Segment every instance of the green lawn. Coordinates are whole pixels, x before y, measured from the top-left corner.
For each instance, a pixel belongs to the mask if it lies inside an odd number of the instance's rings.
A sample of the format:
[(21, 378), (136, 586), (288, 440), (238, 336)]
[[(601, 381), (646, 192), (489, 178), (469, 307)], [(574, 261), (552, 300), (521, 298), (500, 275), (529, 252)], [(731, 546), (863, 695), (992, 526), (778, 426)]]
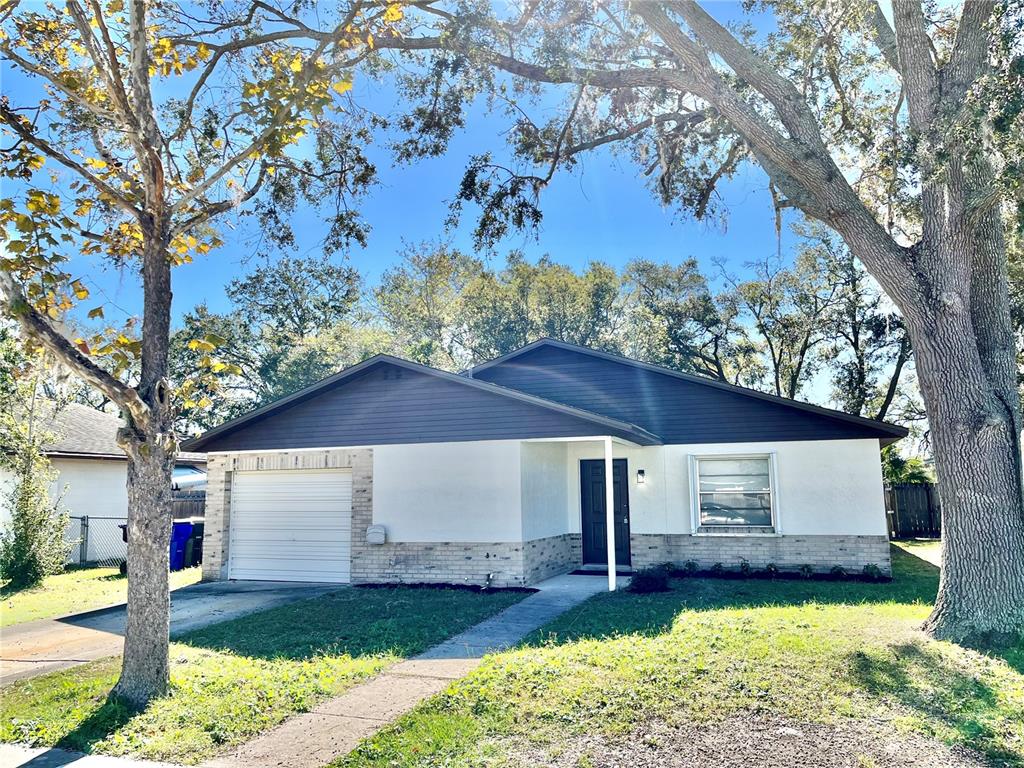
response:
[(787, 581), (676, 580), (671, 592), (640, 596), (624, 592), (598, 596), (544, 628), (526, 647), (491, 657), (481, 667), (338, 761), (334, 768), (421, 766), (505, 765), (526, 746), (553, 756), (584, 739), (642, 733), (655, 724), (713, 723), (732, 717), (777, 716), (799, 722), (871, 725), (886, 721), (899, 732), (917, 732), (949, 743), (969, 746), (1009, 765), (1024, 765), (1024, 646), (987, 655), (928, 638), (918, 631), (936, 591), (937, 568), (899, 549), (893, 549), (895, 580), (890, 584)]
[(325, 697), (336, 694), (398, 660), (414, 654), (470, 626), (525, 597), (523, 593), (500, 592), (485, 594), (454, 590), (421, 590), (400, 588), (348, 589), (198, 630), (172, 643), (172, 693), (135, 715), (107, 695), (116, 680), (119, 659), (108, 659), (5, 687), (3, 709), (0, 715), (0, 740), (59, 746), (90, 752), (194, 763), (249, 739), (296, 713), (308, 710)]
[[(64, 573), (47, 577), (42, 585), (35, 588), (15, 591), (0, 586), (0, 625), (5, 627), (32, 620), (57, 617), (122, 603), (127, 599), (127, 581), (116, 568), (91, 567), (87, 568), (72, 568)], [(172, 590), (198, 582), (201, 576), (199, 566), (171, 573), (170, 580)]]
[(941, 541), (937, 539), (912, 539), (894, 542), (896, 546), (911, 554), (936, 566), (940, 566), (941, 550)]

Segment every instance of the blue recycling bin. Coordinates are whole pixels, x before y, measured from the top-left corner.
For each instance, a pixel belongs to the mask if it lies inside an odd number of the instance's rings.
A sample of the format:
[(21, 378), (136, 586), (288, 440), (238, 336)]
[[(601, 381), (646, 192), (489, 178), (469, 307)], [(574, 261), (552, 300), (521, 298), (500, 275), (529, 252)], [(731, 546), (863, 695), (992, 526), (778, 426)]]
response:
[(191, 537), (193, 525), (191, 521), (174, 521), (172, 529), (170, 548), (170, 571), (177, 571), (182, 570), (185, 566), (186, 545)]

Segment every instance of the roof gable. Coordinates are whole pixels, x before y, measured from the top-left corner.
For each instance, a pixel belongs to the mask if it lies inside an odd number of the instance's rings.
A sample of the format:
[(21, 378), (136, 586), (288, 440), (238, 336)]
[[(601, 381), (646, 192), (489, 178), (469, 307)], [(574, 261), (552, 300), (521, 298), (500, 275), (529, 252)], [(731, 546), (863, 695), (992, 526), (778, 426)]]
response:
[(191, 450), (220, 451), (286, 449), (404, 443), (599, 435), (611, 434), (645, 444), (659, 443), (658, 438), (633, 425), (483, 381), (474, 380), (382, 354), (325, 379), (305, 389), (219, 427), (184, 444)]
[(767, 394), (546, 338), (468, 371), (471, 376), (635, 424), (658, 435), (667, 443), (755, 442), (759, 441), (874, 438), (889, 442), (908, 434), (902, 427)]

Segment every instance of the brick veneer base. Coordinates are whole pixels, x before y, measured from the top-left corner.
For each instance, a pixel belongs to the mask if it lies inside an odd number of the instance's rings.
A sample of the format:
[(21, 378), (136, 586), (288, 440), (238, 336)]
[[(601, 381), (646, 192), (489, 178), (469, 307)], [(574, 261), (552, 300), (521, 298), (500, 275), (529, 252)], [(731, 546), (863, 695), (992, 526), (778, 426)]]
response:
[(684, 534), (656, 535), (652, 534), (631, 534), (632, 562), (635, 569), (666, 563), (680, 565), (691, 560), (696, 562), (700, 568), (709, 568), (717, 562), (727, 567), (736, 567), (745, 559), (754, 568), (763, 568), (771, 562), (783, 570), (796, 569), (803, 565), (810, 565), (815, 571), (826, 572), (838, 565), (849, 571), (858, 570), (869, 564), (877, 565), (884, 573), (891, 573), (888, 537), (883, 536), (801, 535), (766, 536), (713, 535), (699, 536)]
[(582, 541), (581, 534), (564, 534), (530, 541), (524, 544), (524, 575), (526, 584), (532, 584), (553, 576), (569, 572), (579, 567), (582, 561)]

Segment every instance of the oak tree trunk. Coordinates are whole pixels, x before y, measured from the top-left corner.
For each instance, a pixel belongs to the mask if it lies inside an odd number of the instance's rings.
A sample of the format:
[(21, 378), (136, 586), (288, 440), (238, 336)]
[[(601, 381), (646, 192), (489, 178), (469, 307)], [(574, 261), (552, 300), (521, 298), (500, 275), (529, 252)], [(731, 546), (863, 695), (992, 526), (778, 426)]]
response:
[[(1013, 367), (1013, 343), (1000, 350), (985, 346), (976, 326), (978, 312), (969, 310), (960, 298), (971, 291), (944, 291), (928, 314), (906, 313), (921, 387), (929, 418), (931, 440), (936, 463), (943, 518), (943, 549), (939, 591), (934, 608), (925, 628), (938, 638), (987, 645), (1024, 634), (1024, 499), (1022, 495), (1019, 398), (1015, 386), (1005, 372)], [(1000, 324), (998, 317), (983, 318), (989, 332)], [(988, 309), (999, 314), (999, 301), (993, 300)]]

